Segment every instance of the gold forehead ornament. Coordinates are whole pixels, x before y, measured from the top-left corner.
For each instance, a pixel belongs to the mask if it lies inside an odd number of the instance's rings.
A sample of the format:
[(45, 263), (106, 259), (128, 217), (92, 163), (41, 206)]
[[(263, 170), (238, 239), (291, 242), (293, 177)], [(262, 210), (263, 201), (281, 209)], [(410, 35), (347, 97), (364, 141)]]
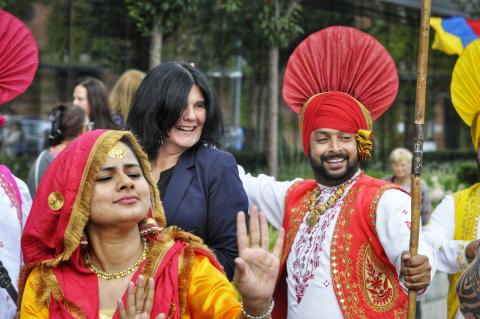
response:
[(117, 159), (121, 159), (126, 157), (127, 151), (126, 146), (121, 142), (117, 142), (108, 153), (108, 155), (110, 158)]

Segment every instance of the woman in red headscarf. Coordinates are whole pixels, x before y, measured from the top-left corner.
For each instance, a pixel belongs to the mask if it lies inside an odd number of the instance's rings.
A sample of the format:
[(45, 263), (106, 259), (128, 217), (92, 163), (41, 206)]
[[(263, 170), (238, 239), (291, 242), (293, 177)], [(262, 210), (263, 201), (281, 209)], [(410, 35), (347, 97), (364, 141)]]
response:
[(255, 213), (251, 219), (251, 248), (247, 243), (244, 215), (240, 213), (238, 220), (240, 257), (236, 261), (237, 265), (235, 283), (243, 299), (243, 307), (239, 304), (236, 292), (223, 274), (220, 266), (210, 251), (197, 237), (173, 227), (165, 228), (165, 217), (147, 158), (131, 133), (123, 131), (109, 131), (97, 130), (81, 136), (72, 142), (54, 161), (48, 169), (38, 189), (22, 239), (22, 249), (26, 265), (20, 285), (23, 295), (20, 312), (22, 318), (162, 318), (162, 313), (167, 318), (230, 318), (269, 315), (273, 307), (272, 296), (282, 242), (280, 235), (273, 253), (269, 253), (266, 248), (268, 244), (265, 218)]

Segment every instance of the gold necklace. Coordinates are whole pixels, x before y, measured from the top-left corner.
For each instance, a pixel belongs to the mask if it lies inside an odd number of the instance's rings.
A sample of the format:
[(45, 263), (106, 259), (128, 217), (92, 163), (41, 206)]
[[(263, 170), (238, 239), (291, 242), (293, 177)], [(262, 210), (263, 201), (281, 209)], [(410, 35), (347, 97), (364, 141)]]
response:
[(328, 208), (332, 207), (343, 195), (347, 187), (356, 181), (360, 175), (358, 175), (349, 181), (341, 185), (336, 189), (335, 193), (328, 198), (326, 202), (322, 203), (319, 200), (320, 189), (318, 186), (313, 190), (311, 195), (307, 203), (310, 213), (307, 219), (307, 223), (310, 228), (314, 227), (317, 223), (320, 216), (324, 214)]
[(88, 253), (83, 254), (83, 258), (84, 264), (93, 272), (99, 277), (106, 280), (125, 278), (129, 274), (136, 271), (141, 264), (145, 259), (147, 255), (148, 251), (148, 246), (144, 239), (143, 243), (144, 245), (142, 254), (136, 262), (127, 268), (121, 271), (112, 273), (103, 271), (99, 269), (92, 264), (89, 259)]

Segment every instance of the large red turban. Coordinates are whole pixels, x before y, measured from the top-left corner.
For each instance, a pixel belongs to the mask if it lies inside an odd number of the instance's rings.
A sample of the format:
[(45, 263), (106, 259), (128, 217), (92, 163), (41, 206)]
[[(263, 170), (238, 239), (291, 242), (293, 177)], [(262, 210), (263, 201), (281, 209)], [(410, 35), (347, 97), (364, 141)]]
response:
[(333, 129), (348, 133), (355, 134), (359, 129), (367, 130), (371, 130), (371, 119), (369, 113), (363, 113), (368, 111), (359, 102), (349, 95), (342, 92), (334, 91), (316, 95), (305, 105), (301, 115), (302, 135), (302, 140), (305, 154), (308, 158), (310, 149), (310, 137), (312, 132), (320, 128), (326, 128)]
[(390, 107), (396, 97), (398, 90), (398, 75), (394, 61), (384, 47), (372, 36), (351, 27), (336, 26), (324, 29), (309, 36), (295, 49), (289, 59), (284, 79), (283, 96), (288, 106), (297, 114), (301, 113), (300, 124), (305, 155), (309, 156), (311, 132), (319, 128), (330, 128), (354, 134), (359, 146), (360, 155), (368, 159), (372, 147), (371, 138), (372, 121), (376, 119)]

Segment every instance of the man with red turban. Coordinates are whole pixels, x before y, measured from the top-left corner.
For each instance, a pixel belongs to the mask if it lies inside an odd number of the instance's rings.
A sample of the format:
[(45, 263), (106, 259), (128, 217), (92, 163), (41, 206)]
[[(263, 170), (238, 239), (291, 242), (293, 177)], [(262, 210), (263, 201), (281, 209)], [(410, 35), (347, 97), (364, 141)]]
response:
[(276, 302), (273, 318), (405, 318), (407, 309), (407, 288), (423, 292), (429, 284), (436, 265), (434, 250), (420, 238), (419, 255), (411, 256), (409, 252), (411, 196), (393, 184), (367, 176), (360, 168), (360, 162), (372, 157), (372, 124), (394, 101), (398, 88), (398, 77), (394, 62), (384, 47), (368, 34), (346, 27), (329, 27), (310, 36), (297, 47), (288, 62), (284, 80), (283, 95), (287, 105), (299, 115), (304, 153), (309, 160), (316, 180), (298, 180), (287, 189), (285, 183), (276, 184), (264, 176), (256, 181), (248, 175), (242, 177), (250, 201), (257, 204), (274, 226), (284, 228), (286, 233), (276, 290), (274, 297)]

